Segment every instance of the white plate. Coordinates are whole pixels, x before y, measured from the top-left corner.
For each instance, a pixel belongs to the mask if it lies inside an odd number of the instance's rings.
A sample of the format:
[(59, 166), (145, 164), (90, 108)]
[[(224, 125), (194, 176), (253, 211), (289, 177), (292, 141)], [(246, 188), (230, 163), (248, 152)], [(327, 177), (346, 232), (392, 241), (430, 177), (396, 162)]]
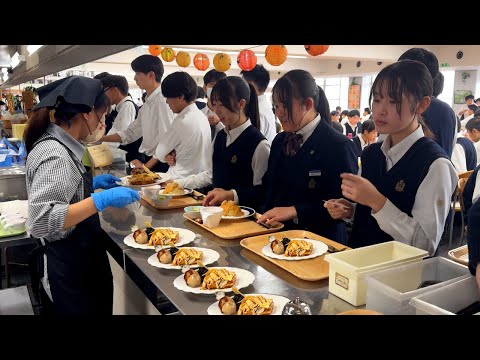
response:
[(267, 256), (271, 258), (283, 260), (296, 261), (309, 259), (314, 258), (320, 256), (324, 254), (328, 251), (328, 246), (320, 241), (309, 239), (293, 238), (289, 240), (304, 240), (313, 244), (313, 250), (311, 254), (306, 256), (302, 256), (288, 257), (282, 254), (282, 255), (275, 254), (272, 250), (270, 246), (270, 242), (262, 249), (262, 253)]
[(141, 188), (150, 186), (154, 185), (158, 185), (170, 179), (171, 179), (171, 175), (166, 173), (156, 172), (156, 174), (160, 176), (160, 179), (157, 179), (154, 183), (150, 184), (142, 185), (130, 185), (129, 183), (129, 179), (131, 175), (125, 176), (121, 178), (120, 177), (120, 181), (117, 181), (116, 184), (122, 186), (134, 188)]
[[(178, 197), (187, 195), (192, 193), (194, 189), (184, 188), (184, 194), (164, 194), (174, 197)], [(159, 190), (159, 194), (162, 195), (163, 195), (163, 190), (166, 188), (162, 188)]]
[[(175, 246), (178, 247), (187, 244), (191, 242), (195, 239), (195, 233), (189, 230), (181, 228), (169, 227), (168, 228), (179, 232), (179, 239)], [(129, 246), (133, 248), (155, 250), (155, 246), (150, 246), (146, 244), (140, 244), (136, 242), (133, 237), (133, 233), (131, 233), (124, 238), (124, 243)], [(167, 245), (162, 247), (166, 249), (171, 246)], [(161, 228), (163, 227), (155, 227), (155, 229)]]
[[(198, 294), (214, 294), (219, 291), (222, 291), (226, 293), (232, 291), (232, 288), (218, 289), (202, 290), (200, 285), (198, 288), (193, 288), (187, 285), (184, 279), (184, 274), (181, 274), (174, 280), (173, 285), (178, 289), (186, 292)], [(235, 286), (239, 289), (246, 287), (253, 283), (255, 279), (254, 274), (249, 271), (242, 269), (234, 267), (210, 267), (213, 268), (223, 268), (236, 273), (236, 281)]]
[[(287, 298), (282, 296), (267, 294), (243, 294), (246, 295), (261, 295), (268, 299), (272, 299), (274, 303), (273, 309), (271, 314), (269, 315), (281, 315), (282, 313), (283, 308), (290, 300)], [(208, 307), (207, 312), (210, 315), (226, 315), (221, 312), (221, 311), (218, 305), (219, 301), (217, 301)]]
[[(183, 249), (189, 248), (194, 249), (198, 251), (203, 251), (203, 258), (202, 263), (205, 265), (211, 264), (219, 259), (220, 255), (217, 251), (210, 249), (206, 248), (194, 247), (184, 247)], [(174, 266), (171, 264), (164, 264), (159, 261), (156, 253), (148, 257), (148, 263), (153, 266), (160, 268), (169, 269), (181, 269), (183, 266)], [(200, 265), (190, 265), (190, 268), (198, 268)]]
[(239, 206), (243, 214), (244, 215), (236, 217), (234, 216), (222, 216), (222, 219), (230, 220), (237, 219), (241, 219), (249, 217), (255, 214), (255, 210), (251, 208), (243, 206)]

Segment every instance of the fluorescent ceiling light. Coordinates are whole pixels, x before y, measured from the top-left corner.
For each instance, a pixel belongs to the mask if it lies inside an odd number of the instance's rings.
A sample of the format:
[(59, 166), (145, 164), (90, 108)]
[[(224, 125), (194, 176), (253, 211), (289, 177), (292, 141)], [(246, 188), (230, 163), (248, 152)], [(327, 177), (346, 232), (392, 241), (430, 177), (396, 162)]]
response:
[(31, 55), (37, 51), (37, 50), (43, 46), (44, 45), (28, 45), (27, 48), (28, 53), (29, 51), (29, 55)]
[[(174, 50), (177, 51), (197, 52), (202, 53), (214, 53), (214, 54), (222, 52), (227, 54), (234, 55), (238, 55), (240, 51), (230, 51), (214, 50), (208, 49), (188, 48), (179, 48), (173, 47)], [(303, 58), (307, 58), (307, 56), (292, 55), (288, 55), (287, 58), (299, 58), (297, 59)], [(255, 53), (255, 55), (261, 57), (265, 57), (265, 53)], [(141, 46), (144, 48), (148, 48), (148, 46), (144, 45)]]
[(11, 65), (12, 69), (19, 65), (20, 62), (25, 61), (25, 56), (23, 55), (19, 55), (19, 54), (17, 51), (11, 58)]

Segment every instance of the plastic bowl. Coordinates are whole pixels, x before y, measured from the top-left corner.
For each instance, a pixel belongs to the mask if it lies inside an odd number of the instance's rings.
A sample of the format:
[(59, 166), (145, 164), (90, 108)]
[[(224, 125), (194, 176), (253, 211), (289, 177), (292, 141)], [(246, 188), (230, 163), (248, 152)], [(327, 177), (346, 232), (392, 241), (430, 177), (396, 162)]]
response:
[(151, 200), (153, 203), (155, 207), (167, 207), (172, 199), (172, 196), (166, 195), (160, 195), (159, 193), (159, 195), (152, 197)]
[(188, 218), (192, 219), (196, 219), (201, 217), (200, 210), (203, 207), (201, 206), (189, 206), (184, 208), (185, 213)]

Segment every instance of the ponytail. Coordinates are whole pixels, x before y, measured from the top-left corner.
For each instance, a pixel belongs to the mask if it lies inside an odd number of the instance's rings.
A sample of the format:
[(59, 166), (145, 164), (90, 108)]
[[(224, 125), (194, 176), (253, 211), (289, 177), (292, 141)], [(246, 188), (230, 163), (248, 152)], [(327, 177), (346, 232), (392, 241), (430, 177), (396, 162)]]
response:
[(24, 136), (27, 153), (28, 154), (37, 140), (45, 133), (50, 123), (50, 111), (46, 108), (41, 108), (34, 111), (32, 116), (27, 125)]
[(247, 83), (250, 89), (250, 96), (249, 103), (246, 107), (245, 112), (246, 116), (251, 120), (252, 125), (260, 131), (260, 118), (258, 101), (258, 97), (256, 91), (254, 87), (251, 83)]
[(323, 90), (320, 86), (317, 85), (318, 96), (314, 101), (316, 100), (315, 108), (316, 110), (325, 121), (330, 125), (331, 123), (330, 111), (328, 99), (327, 99)]
[(421, 126), (424, 133), (425, 137), (429, 138), (433, 140), (436, 138), (424, 121), (424, 120), (421, 114), (418, 117), (418, 121)]

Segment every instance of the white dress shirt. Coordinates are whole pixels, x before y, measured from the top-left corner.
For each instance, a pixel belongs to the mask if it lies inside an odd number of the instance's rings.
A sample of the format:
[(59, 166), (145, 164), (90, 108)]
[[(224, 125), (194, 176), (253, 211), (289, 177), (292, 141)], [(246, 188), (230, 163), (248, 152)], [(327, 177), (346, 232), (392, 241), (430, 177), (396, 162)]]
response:
[[(376, 220), (380, 228), (396, 240), (426, 250), (433, 256), (437, 248), (444, 229), (445, 222), (450, 208), (450, 200), (458, 181), (456, 171), (449, 159), (439, 158), (432, 163), (424, 179), (418, 188), (412, 210), (412, 217), (401, 211), (388, 199), (381, 210), (372, 215)], [(425, 136), (420, 125), (415, 131), (392, 148), (390, 135), (385, 139), (381, 147), (382, 151), (386, 157), (387, 172), (391, 169), (405, 154), (415, 142)]]
[(184, 178), (190, 175), (199, 173), (207, 169), (208, 160), (210, 156), (211, 136), (210, 127), (203, 113), (198, 108), (194, 102), (183, 109), (174, 119), (165, 137), (161, 139), (156, 148), (155, 154), (155, 158), (165, 163), (164, 157), (174, 150), (176, 151), (176, 161), (175, 165), (169, 167), (168, 173), (174, 180)]
[(477, 175), (476, 181), (472, 198), (472, 206), (480, 197), (480, 175)]
[(477, 166), (480, 165), (480, 141), (474, 143), (474, 146), (476, 150), (477, 156)]
[[(111, 128), (107, 134), (107, 135), (116, 134), (122, 131), (126, 131), (129, 126), (135, 119), (136, 114), (136, 110), (134, 105), (130, 96), (127, 96), (123, 99), (116, 105), (115, 110), (117, 111), (117, 115), (113, 123)], [(118, 148), (120, 143), (113, 142), (107, 144), (112, 148)]]
[(140, 109), (136, 120), (132, 122), (126, 130), (118, 132), (123, 145), (129, 144), (137, 140), (143, 136), (143, 140), (139, 150), (140, 153), (144, 153), (149, 156), (154, 156), (158, 144), (162, 141), (169, 138), (169, 133), (174, 116), (161, 92), (160, 84), (151, 94), (146, 97), (145, 102)]
[(474, 114), (472, 114), (467, 117), (466, 117), (462, 120), (461, 120), (460, 124), (461, 122), (461, 130), (465, 130), (465, 126), (469, 120), (473, 118), (474, 116)]
[(276, 129), (275, 116), (272, 110), (272, 106), (267, 98), (267, 95), (263, 94), (263, 95), (258, 96), (258, 102), (260, 118), (260, 131), (266, 138), (271, 145), (276, 135)]
[(295, 133), (303, 136), (303, 141), (300, 147), (304, 145), (308, 139), (313, 133), (319, 123), (321, 119), (319, 113), (316, 118), (302, 128), (298, 131)]
[(457, 172), (457, 173), (466, 172), (467, 170), (465, 149), (458, 143), (454, 145), (451, 159), (454, 166)]
[[(261, 185), (263, 176), (267, 169), (268, 165), (268, 160), (270, 152), (270, 143), (264, 139), (259, 142), (253, 154), (251, 164), (253, 172), (253, 185)], [(181, 186), (189, 188), (201, 188), (212, 184), (212, 177), (213, 167), (212, 163), (213, 153), (213, 144), (211, 144), (209, 161), (207, 170), (202, 172), (177, 181)], [(226, 147), (230, 145), (251, 125), (251, 121), (247, 120), (245, 123), (234, 129), (230, 130), (227, 128), (224, 129), (227, 135), (226, 140)], [(234, 201), (238, 204), (238, 196), (234, 188), (233, 190), (234, 196)]]

